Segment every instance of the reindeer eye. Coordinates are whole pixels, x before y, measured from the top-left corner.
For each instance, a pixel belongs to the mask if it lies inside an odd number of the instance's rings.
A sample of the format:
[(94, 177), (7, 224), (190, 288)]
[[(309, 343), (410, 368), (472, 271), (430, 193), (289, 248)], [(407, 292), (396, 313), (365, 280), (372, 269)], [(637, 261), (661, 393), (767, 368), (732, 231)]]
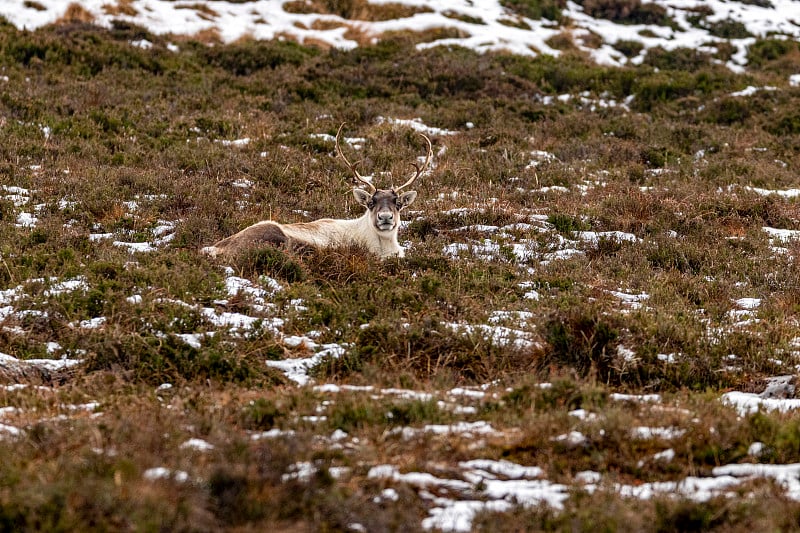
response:
[(373, 209), (375, 202), (371, 200), (367, 203), (368, 210), (369, 209)]

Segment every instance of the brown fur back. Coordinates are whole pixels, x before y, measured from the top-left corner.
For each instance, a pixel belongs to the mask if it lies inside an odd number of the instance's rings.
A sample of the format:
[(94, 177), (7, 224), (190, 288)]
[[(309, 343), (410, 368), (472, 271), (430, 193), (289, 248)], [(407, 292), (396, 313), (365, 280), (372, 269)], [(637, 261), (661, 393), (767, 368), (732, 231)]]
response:
[(265, 244), (280, 245), (287, 243), (288, 239), (287, 237), (278, 225), (268, 222), (251, 226), (231, 236), (221, 240), (214, 244), (217, 254), (233, 255), (243, 250)]

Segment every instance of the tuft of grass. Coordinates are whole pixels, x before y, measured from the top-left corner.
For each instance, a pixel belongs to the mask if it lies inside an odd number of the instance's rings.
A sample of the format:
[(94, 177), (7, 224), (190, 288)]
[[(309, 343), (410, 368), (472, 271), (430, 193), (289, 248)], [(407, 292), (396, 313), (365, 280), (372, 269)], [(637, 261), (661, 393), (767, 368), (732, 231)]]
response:
[(641, 24), (671, 26), (676, 24), (668, 17), (666, 9), (654, 2), (644, 3), (639, 0), (582, 0), (577, 3), (583, 6), (584, 12), (595, 18), (607, 19), (617, 23), (630, 24)]
[(623, 372), (616, 351), (619, 334), (619, 327), (612, 319), (581, 309), (575, 309), (550, 317), (544, 326), (544, 336), (549, 346), (539, 364), (544, 369), (552, 365), (564, 369), (573, 369), (581, 377), (592, 375), (604, 382), (614, 381), (618, 382)]
[(796, 43), (788, 40), (774, 39), (757, 39), (747, 50), (747, 56), (748, 64), (757, 67), (762, 67), (768, 63), (773, 62), (786, 56), (792, 52), (796, 52), (798, 48)]
[(586, 222), (577, 217), (561, 213), (556, 213), (548, 215), (547, 222), (553, 225), (556, 231), (566, 236), (570, 236), (574, 232), (588, 230), (589, 228)]
[(273, 381), (273, 375), (256, 355), (244, 355), (236, 353), (234, 345), (213, 336), (200, 350), (172, 335), (158, 336), (135, 334), (124, 334), (112, 339), (103, 339), (95, 344), (90, 344), (86, 367), (86, 372), (109, 371), (117, 372), (133, 380), (154, 384), (188, 381), (204, 382), (208, 380), (223, 383), (259, 383), (266, 386)]
[(233, 259), (234, 268), (244, 276), (249, 278), (267, 275), (291, 283), (300, 282), (306, 279), (306, 272), (302, 264), (288, 252), (275, 247), (268, 246), (244, 251)]
[(312, 49), (303, 47), (291, 42), (276, 41), (272, 42), (255, 41), (251, 42), (244, 41), (235, 43), (225, 47), (209, 47), (200, 50), (209, 65), (217, 66), (237, 76), (247, 76), (263, 70), (273, 70), (284, 65), (291, 65), (298, 66), (318, 54)]
[(559, 21), (563, 19), (562, 11), (566, 6), (565, 0), (502, 0), (500, 5), (521, 16), (536, 20), (543, 18), (554, 21)]
[(347, 20), (381, 21), (410, 17), (418, 13), (432, 12), (430, 8), (390, 2), (378, 4), (373, 4), (365, 0), (296, 0), (284, 3), (282, 8), (289, 13), (299, 13), (306, 14), (313, 13), (337, 15)]

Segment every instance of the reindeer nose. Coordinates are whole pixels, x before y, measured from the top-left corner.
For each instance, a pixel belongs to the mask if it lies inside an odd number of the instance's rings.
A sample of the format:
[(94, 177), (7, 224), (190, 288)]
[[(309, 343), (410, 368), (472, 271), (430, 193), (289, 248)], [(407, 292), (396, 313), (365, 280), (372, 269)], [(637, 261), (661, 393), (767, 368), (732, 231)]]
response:
[(381, 222), (391, 222), (393, 218), (393, 214), (390, 212), (380, 212), (382, 213), (378, 213), (378, 221)]

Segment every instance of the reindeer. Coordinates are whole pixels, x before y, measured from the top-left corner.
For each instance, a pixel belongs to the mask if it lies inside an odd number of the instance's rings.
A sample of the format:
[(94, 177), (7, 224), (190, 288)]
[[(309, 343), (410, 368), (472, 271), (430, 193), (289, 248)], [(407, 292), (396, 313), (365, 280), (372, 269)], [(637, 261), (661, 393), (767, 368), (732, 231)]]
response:
[[(427, 143), (427, 156), (422, 166), (412, 162), (416, 172), (402, 185), (388, 189), (377, 189), (371, 182), (360, 175), (356, 168), (359, 163), (351, 164), (341, 150), (339, 139), (344, 123), (337, 132), (335, 143), (336, 152), (343, 160), (357, 182), (352, 191), (356, 201), (367, 209), (358, 219), (331, 219), (327, 218), (305, 223), (282, 224), (274, 221), (261, 221), (201, 250), (212, 257), (234, 255), (240, 251), (263, 244), (296, 244), (321, 248), (343, 246), (354, 244), (362, 246), (382, 259), (393, 256), (404, 257), (404, 249), (399, 245), (397, 236), (400, 223), (400, 212), (415, 200), (417, 192), (413, 190), (403, 191), (406, 187), (411, 186), (427, 168), (433, 155), (431, 141), (426, 135), (419, 133)], [(365, 186), (369, 190), (359, 189), (359, 184)]]

